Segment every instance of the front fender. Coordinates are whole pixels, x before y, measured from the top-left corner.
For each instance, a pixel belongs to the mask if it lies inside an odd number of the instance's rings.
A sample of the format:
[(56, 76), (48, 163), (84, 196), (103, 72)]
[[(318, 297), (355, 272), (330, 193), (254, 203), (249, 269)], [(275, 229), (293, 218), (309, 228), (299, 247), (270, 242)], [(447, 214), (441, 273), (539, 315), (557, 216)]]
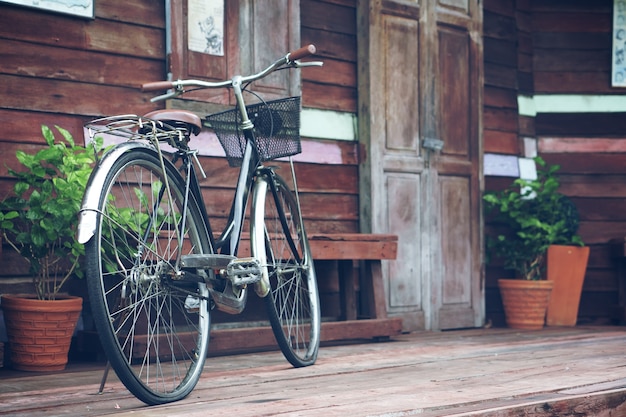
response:
[(97, 225), (97, 218), (100, 202), (101, 194), (103, 190), (107, 176), (110, 172), (113, 165), (118, 158), (125, 153), (135, 149), (149, 149), (154, 151), (153, 147), (146, 143), (134, 141), (129, 141), (116, 146), (106, 153), (99, 163), (94, 169), (88, 182), (79, 213), (79, 219), (77, 237), (78, 242), (82, 244), (86, 243), (94, 236)]

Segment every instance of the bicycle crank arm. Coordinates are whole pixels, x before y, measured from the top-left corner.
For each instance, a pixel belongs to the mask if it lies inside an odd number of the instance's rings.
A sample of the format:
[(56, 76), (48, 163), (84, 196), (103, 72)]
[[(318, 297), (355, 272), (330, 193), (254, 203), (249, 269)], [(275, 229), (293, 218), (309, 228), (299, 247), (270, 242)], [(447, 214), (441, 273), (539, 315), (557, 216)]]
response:
[(180, 261), (180, 266), (183, 268), (212, 269), (222, 269), (227, 268), (230, 262), (237, 259), (236, 256), (219, 254), (190, 254), (181, 256)]

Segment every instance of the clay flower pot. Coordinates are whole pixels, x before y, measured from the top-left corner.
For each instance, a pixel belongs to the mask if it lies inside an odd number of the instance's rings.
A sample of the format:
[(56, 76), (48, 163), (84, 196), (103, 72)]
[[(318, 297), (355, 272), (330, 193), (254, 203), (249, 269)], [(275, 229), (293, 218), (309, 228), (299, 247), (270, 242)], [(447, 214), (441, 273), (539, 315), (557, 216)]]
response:
[(553, 285), (553, 281), (542, 280), (500, 279), (498, 281), (503, 303), (507, 325), (512, 328), (534, 330), (544, 328), (546, 313)]
[(68, 354), (72, 336), (82, 309), (82, 298), (69, 296), (58, 297), (56, 301), (40, 300), (32, 296), (10, 295), (4, 294), (1, 299), (1, 306), (3, 310), (10, 351), (10, 358), (14, 369), (26, 371), (56, 371), (65, 369), (68, 359)]
[(572, 327), (576, 325), (580, 301), (590, 249), (588, 246), (551, 245), (547, 252), (547, 279), (554, 282), (553, 291), (548, 308), (546, 322), (547, 326), (567, 326)]

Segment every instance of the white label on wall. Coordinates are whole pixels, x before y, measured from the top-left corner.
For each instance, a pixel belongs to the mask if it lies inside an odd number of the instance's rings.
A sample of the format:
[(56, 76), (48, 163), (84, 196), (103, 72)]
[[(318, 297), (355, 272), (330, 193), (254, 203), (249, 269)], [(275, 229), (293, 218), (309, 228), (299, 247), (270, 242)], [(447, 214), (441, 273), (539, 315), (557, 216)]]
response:
[(484, 175), (491, 176), (519, 177), (519, 170), (518, 157), (514, 155), (492, 154), (484, 154)]
[(523, 179), (529, 180), (533, 180), (537, 179), (537, 171), (534, 159), (528, 158), (519, 158), (518, 162), (519, 166), (519, 177)]
[(188, 50), (218, 56), (224, 56), (224, 0), (188, 0)]

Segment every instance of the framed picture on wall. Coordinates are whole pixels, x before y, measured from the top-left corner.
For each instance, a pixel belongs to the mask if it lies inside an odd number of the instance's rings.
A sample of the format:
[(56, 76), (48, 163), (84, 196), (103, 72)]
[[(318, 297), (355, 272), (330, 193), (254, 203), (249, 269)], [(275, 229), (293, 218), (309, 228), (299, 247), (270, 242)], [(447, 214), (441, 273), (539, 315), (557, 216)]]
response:
[(626, 0), (614, 0), (613, 5), (613, 21), (612, 44), (612, 64), (611, 85), (614, 87), (626, 87)]
[(9, 3), (59, 13), (68, 14), (80, 17), (94, 19), (94, 0), (0, 0), (0, 2)]

